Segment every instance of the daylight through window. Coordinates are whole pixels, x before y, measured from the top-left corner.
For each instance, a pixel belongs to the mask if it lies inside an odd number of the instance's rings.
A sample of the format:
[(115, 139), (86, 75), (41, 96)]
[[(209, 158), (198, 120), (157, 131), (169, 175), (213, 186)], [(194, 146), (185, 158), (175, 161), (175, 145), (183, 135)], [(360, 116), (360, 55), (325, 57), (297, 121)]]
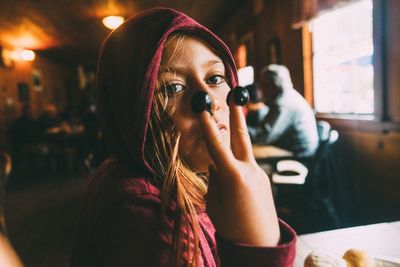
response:
[(373, 69), (373, 37), (372, 0), (363, 0), (345, 6), (323, 14), (311, 22), (310, 28), (312, 32), (313, 52), (314, 101), (317, 112), (326, 113), (357, 114), (371, 114), (374, 112)]

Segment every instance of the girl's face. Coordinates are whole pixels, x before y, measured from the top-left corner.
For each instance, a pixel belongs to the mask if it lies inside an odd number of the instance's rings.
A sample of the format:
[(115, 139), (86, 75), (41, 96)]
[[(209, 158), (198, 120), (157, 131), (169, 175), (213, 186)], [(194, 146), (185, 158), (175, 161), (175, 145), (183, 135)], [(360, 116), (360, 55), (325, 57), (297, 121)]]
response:
[(163, 90), (168, 96), (168, 106), (176, 110), (172, 113), (172, 118), (178, 131), (181, 135), (179, 147), (179, 155), (198, 172), (207, 172), (208, 166), (212, 161), (207, 149), (201, 128), (197, 118), (191, 107), (191, 99), (195, 93), (202, 90), (208, 93), (212, 99), (212, 107), (213, 117), (219, 128), (222, 136), (230, 141), (229, 124), (229, 109), (226, 103), (226, 98), (230, 88), (225, 79), (225, 68), (221, 59), (202, 41), (194, 37), (186, 36), (183, 38), (175, 38), (170, 41), (165, 48), (162, 59), (158, 78), (159, 90)]

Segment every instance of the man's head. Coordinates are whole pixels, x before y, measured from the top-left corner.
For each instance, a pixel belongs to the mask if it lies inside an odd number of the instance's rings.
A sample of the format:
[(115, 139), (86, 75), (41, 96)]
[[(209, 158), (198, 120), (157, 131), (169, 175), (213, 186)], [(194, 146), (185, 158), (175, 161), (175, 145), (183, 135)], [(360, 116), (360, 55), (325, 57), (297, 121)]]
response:
[(57, 107), (53, 104), (49, 103), (51, 104), (46, 104), (43, 109), (45, 114), (49, 117), (53, 117), (52, 118), (57, 116)]
[(293, 88), (293, 85), (290, 76), (289, 70), (283, 65), (272, 64), (264, 67), (260, 72), (260, 87), (262, 91), (264, 101), (271, 102), (275, 100), (278, 95), (280, 95), (283, 90)]

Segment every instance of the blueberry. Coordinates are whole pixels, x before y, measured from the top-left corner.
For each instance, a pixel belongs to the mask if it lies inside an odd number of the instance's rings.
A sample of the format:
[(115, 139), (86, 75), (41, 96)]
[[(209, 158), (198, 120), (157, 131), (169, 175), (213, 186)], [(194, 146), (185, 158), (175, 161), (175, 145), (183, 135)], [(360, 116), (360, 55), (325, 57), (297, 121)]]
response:
[(228, 93), (227, 100), (228, 106), (229, 104), (229, 99), (233, 92), (234, 98), (234, 100), (237, 105), (243, 106), (247, 104), (249, 99), (249, 94), (247, 89), (243, 87), (239, 86), (236, 87)]
[(205, 92), (204, 91), (200, 91), (196, 93), (195, 94), (192, 98), (191, 104), (192, 106), (192, 110), (196, 113), (200, 113), (206, 110), (211, 113), (212, 105), (212, 100), (210, 96)]

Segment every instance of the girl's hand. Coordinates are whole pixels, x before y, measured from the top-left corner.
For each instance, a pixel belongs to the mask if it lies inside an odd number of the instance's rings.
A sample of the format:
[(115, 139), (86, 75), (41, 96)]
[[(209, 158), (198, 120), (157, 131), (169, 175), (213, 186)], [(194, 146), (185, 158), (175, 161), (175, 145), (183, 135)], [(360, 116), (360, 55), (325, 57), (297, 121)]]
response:
[(253, 155), (251, 142), (248, 134), (245, 120), (241, 106), (236, 105), (232, 96), (229, 100), (230, 118), (230, 136), (231, 144), (227, 143), (221, 135), (225, 134), (220, 132), (213, 117), (207, 112), (200, 113), (199, 120), (203, 130), (209, 152), (215, 164), (209, 166), (209, 186), (206, 198), (207, 202), (207, 211), (219, 235), (233, 242), (244, 243), (255, 246), (274, 246), (279, 242), (280, 232), (269, 179), (265, 173), (257, 164)]

